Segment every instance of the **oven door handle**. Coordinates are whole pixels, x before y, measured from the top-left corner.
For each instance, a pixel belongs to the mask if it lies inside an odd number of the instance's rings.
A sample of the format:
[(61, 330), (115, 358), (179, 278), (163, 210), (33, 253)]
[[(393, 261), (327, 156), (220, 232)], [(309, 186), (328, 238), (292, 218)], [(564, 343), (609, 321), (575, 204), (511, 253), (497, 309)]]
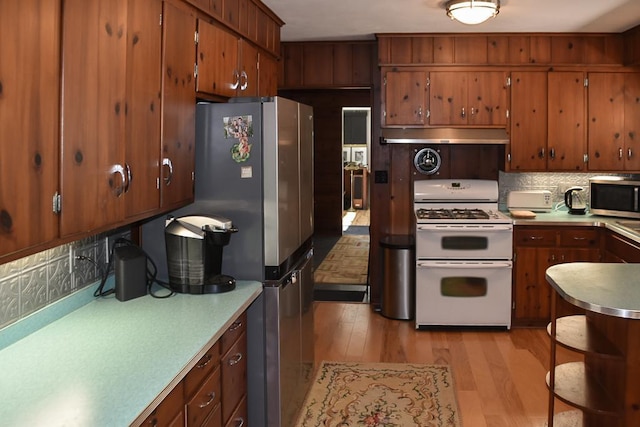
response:
[(443, 263), (431, 261), (417, 261), (417, 268), (432, 268), (455, 269), (485, 269), (508, 268), (512, 268), (512, 262), (500, 262), (500, 261), (488, 263)]
[(473, 231), (477, 230), (488, 231), (507, 231), (511, 232), (513, 229), (512, 225), (453, 225), (455, 224), (447, 225), (418, 225), (417, 228), (419, 230), (431, 231), (436, 230), (459, 231)]

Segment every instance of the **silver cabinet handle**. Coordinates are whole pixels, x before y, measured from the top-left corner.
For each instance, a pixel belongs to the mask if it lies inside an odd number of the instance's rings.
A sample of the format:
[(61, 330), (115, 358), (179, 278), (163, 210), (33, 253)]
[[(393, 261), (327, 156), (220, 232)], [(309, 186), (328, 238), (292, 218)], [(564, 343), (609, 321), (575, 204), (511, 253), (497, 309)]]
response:
[(213, 392), (208, 393), (209, 399), (208, 401), (200, 404), (199, 405), (200, 408), (203, 408), (209, 405), (215, 400), (216, 394), (216, 393), (212, 391)]
[(240, 89), (243, 91), (247, 89), (248, 85), (248, 77), (247, 73), (243, 70), (240, 74)]
[(621, 148), (619, 148), (619, 159), (623, 159), (623, 149)]
[(112, 175), (120, 175), (120, 185), (114, 186), (114, 180), (110, 179), (109, 183), (116, 197), (120, 197), (124, 193), (126, 184), (126, 180), (124, 168), (121, 164), (117, 164), (112, 166), (109, 172)]
[(538, 154), (538, 157), (542, 159), (543, 158), (545, 157), (545, 148), (541, 148)]
[(628, 148), (627, 153), (627, 159), (631, 159), (632, 157), (632, 149), (630, 148)]
[(466, 114), (465, 109), (466, 108), (462, 107), (461, 112), (461, 117), (464, 118), (466, 117)]
[(204, 362), (197, 365), (196, 364), (196, 368), (201, 369), (205, 367), (209, 364), (212, 359), (212, 356), (209, 354), (207, 354), (205, 355), (206, 359)]
[(240, 427), (244, 426), (245, 423), (243, 418), (239, 417), (235, 419), (234, 418), (234, 422), (236, 427)]
[(173, 167), (172, 163), (170, 159), (165, 157), (162, 161), (162, 165), (167, 167), (168, 169), (168, 174), (163, 178), (165, 182), (165, 185), (168, 186), (171, 184), (173, 172)]
[(550, 148), (549, 151), (549, 155), (551, 159), (555, 159), (555, 150), (554, 148)]
[(242, 321), (236, 321), (230, 326), (228, 330), (231, 331), (237, 330), (239, 328), (243, 325)]
[(241, 361), (243, 357), (242, 353), (236, 353), (233, 357), (229, 359), (228, 364), (230, 366), (231, 366), (235, 365)]
[(240, 83), (240, 74), (237, 69), (233, 71), (233, 76), (234, 82), (231, 86), (231, 89), (236, 90), (238, 87)]
[(129, 163), (125, 163), (126, 181), (124, 192), (127, 193), (129, 190), (131, 182), (133, 178), (131, 167), (127, 164)]
[(421, 119), (423, 114), (423, 111), (422, 106), (419, 106), (417, 110), (417, 115), (419, 119)]

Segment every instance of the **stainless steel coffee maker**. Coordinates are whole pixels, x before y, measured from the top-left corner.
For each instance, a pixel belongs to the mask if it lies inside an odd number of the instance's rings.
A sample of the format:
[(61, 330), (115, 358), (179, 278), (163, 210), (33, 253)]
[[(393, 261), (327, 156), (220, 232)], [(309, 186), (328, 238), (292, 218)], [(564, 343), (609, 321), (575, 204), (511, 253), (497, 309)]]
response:
[(167, 264), (170, 288), (176, 292), (195, 294), (217, 293), (229, 291), (235, 289), (235, 278), (222, 274), (222, 263), (223, 247), (229, 243), (231, 234), (239, 231), (233, 225), (231, 220), (218, 216), (199, 216), (193, 215), (176, 218), (171, 216), (167, 218), (165, 225), (165, 242), (167, 258)]

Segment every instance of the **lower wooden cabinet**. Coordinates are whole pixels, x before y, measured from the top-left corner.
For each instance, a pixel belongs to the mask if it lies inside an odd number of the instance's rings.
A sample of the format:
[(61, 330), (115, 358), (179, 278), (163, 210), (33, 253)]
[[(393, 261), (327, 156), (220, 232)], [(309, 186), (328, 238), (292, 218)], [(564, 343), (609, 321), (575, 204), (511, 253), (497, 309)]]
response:
[(610, 230), (606, 230), (604, 240), (602, 261), (605, 262), (633, 263), (640, 263), (640, 244), (624, 237)]
[(218, 341), (213, 344), (195, 365), (161, 403), (157, 406), (140, 426), (199, 426), (213, 427), (232, 426), (246, 426), (248, 417), (247, 400), (247, 355), (246, 312), (238, 317)]
[(551, 312), (551, 289), (545, 278), (546, 269), (553, 265), (568, 262), (595, 262), (600, 260), (599, 231), (596, 227), (579, 226), (571, 227), (550, 226), (546, 227), (536, 226), (516, 226), (514, 230), (514, 258), (512, 322), (513, 326), (542, 326), (549, 323)]

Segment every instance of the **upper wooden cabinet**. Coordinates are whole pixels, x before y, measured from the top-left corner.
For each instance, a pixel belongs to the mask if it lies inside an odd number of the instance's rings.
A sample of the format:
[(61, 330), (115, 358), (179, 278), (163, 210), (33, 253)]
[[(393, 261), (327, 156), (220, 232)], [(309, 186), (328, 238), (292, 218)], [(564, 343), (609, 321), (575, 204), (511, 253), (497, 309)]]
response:
[(469, 34), (378, 34), (378, 65), (426, 65), (471, 64), (475, 65), (570, 64), (617, 65), (623, 63), (622, 36), (617, 34), (564, 34), (560, 35), (518, 34), (493, 34), (489, 35)]
[(519, 71), (511, 73), (510, 137), (510, 161), (508, 165), (511, 171), (545, 171), (547, 166), (546, 156), (548, 152), (547, 145), (547, 71)]
[(548, 72), (548, 136), (547, 167), (548, 171), (585, 171), (587, 163), (586, 88), (585, 80), (587, 76), (582, 72)]
[(166, 209), (179, 207), (193, 200), (194, 190), (193, 182), (195, 163), (195, 118), (196, 102), (194, 70), (194, 36), (196, 25), (196, 17), (190, 12), (164, 1), (163, 26), (164, 48), (162, 66), (162, 134), (160, 160), (162, 165), (159, 185), (161, 189), (161, 208)]
[(284, 62), (282, 67), (279, 86), (286, 89), (301, 88), (335, 88), (370, 87), (373, 83), (372, 79), (373, 59), (375, 44), (371, 42), (310, 42), (308, 43), (282, 43), (282, 57)]
[(428, 73), (423, 70), (397, 70), (392, 69), (383, 71), (383, 86), (382, 91), (383, 95), (382, 122), (382, 126), (424, 126), (427, 124), (428, 94)]
[(129, 181), (125, 163), (125, 135), (127, 32), (127, 0), (107, 0), (99, 2), (89, 2), (82, 0), (70, 0), (65, 2), (62, 33), (63, 86), (62, 97), (62, 158), (61, 181), (62, 207), (60, 222), (62, 237), (98, 229), (103, 226), (116, 223), (124, 217), (124, 195)]
[(640, 171), (640, 73), (590, 73), (588, 77), (588, 84), (589, 170), (612, 171)]
[(429, 95), (429, 124), (433, 126), (448, 125), (501, 126), (506, 126), (508, 93), (507, 72), (480, 71), (458, 72), (448, 72), (432, 71), (429, 78), (430, 82)]
[(0, 257), (54, 239), (58, 234), (58, 219), (53, 210), (52, 203), (58, 188), (59, 155), (58, 151), (59, 113), (60, 45), (61, 2), (45, 0), (0, 1), (0, 25), (3, 34), (0, 38), (0, 51), (3, 55), (0, 64)]
[(259, 53), (257, 48), (224, 29), (215, 25), (202, 20), (198, 20), (198, 41), (197, 64), (198, 68), (197, 87), (197, 92), (227, 97), (240, 96), (258, 96), (259, 92), (258, 67), (258, 61)]

